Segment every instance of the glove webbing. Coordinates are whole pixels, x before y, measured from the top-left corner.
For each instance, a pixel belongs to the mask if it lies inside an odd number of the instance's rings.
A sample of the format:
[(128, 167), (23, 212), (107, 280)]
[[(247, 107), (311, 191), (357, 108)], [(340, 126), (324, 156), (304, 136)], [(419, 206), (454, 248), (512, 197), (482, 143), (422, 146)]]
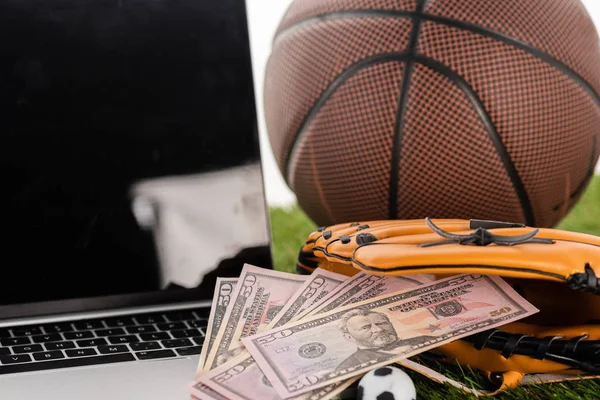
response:
[(462, 339), (472, 343), (477, 350), (487, 348), (502, 352), (503, 357), (507, 358), (514, 354), (527, 356), (537, 359), (554, 361), (593, 374), (600, 374), (600, 340), (586, 340), (589, 335), (584, 335), (565, 340), (560, 336), (551, 336), (543, 338), (538, 338), (521, 334), (512, 334), (494, 329), (470, 336)]
[(569, 287), (573, 290), (581, 290), (590, 293), (596, 294), (600, 294), (600, 281), (594, 271), (589, 264), (586, 264), (584, 273), (578, 273), (571, 276), (567, 279), (567, 283)]
[(528, 234), (517, 236), (500, 236), (492, 233), (482, 226), (479, 226), (475, 231), (468, 235), (459, 235), (447, 232), (438, 227), (428, 218), (426, 218), (426, 223), (434, 232), (449, 240), (440, 242), (426, 243), (419, 245), (419, 247), (428, 247), (446, 244), (455, 243), (462, 245), (468, 245), (473, 244), (479, 246), (486, 246), (493, 244), (504, 246), (514, 246), (519, 244), (528, 243), (555, 244), (553, 240), (541, 238), (535, 238), (540, 229), (536, 229)]

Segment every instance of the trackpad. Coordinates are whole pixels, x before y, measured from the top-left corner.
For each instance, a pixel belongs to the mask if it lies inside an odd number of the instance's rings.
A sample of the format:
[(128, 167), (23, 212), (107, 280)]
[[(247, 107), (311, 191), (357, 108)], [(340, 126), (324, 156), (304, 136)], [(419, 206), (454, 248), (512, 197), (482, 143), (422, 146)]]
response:
[(40, 398), (68, 400), (170, 400), (189, 400), (190, 396), (187, 385), (194, 377), (199, 357), (195, 356), (190, 358), (186, 358), (140, 362), (129, 362), (87, 367), (65, 369), (0, 376), (0, 399), (5, 400), (18, 400), (36, 398)]

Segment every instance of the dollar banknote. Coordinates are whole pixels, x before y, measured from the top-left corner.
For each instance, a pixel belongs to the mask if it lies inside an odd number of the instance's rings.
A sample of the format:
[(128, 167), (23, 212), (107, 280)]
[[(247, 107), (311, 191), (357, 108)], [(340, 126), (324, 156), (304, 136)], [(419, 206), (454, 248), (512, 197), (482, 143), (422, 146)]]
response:
[(383, 295), (256, 334), (242, 339), (248, 351), (279, 395), (283, 398), (294, 397), (364, 373), (376, 367), (396, 362), (455, 340), (527, 317), (539, 311), (524, 299), (500, 278), (475, 274), (464, 274), (429, 283), (397, 293)]
[(190, 395), (190, 400), (229, 400), (228, 398), (208, 387), (205, 385), (199, 384), (195, 387), (194, 394)]
[(339, 274), (319, 268), (317, 268), (309, 277), (297, 292), (284, 307), (281, 311), (267, 327), (272, 328), (284, 325), (297, 315), (309, 309), (317, 303), (323, 298), (334, 292), (333, 289), (335, 289), (346, 280), (349, 279), (347, 276)]
[(207, 356), (203, 367), (204, 371), (211, 370), (240, 354), (243, 347), (240, 342), (240, 338), (257, 333), (259, 329), (269, 324), (274, 317), (281, 311), (287, 302), (296, 291), (306, 280), (307, 276), (291, 274), (262, 268), (248, 264), (244, 264), (237, 284), (231, 295), (230, 303), (226, 310), (211, 349)]
[[(207, 395), (209, 390), (217, 391), (228, 398), (237, 400), (270, 399), (279, 399), (279, 396), (250, 355), (245, 350), (244, 353), (232, 360), (210, 371), (199, 376), (190, 386), (191, 392), (198, 396)], [(282, 326), (296, 315), (309, 307), (349, 278), (323, 269), (317, 268), (297, 291), (273, 320), (267, 325), (266, 329)], [(311, 393), (301, 396), (302, 399), (312, 400), (323, 399), (336, 395), (352, 384), (353, 380), (339, 382)]]
[[(343, 304), (364, 298), (373, 297), (379, 294), (401, 290), (408, 287), (413, 287), (420, 281), (431, 281), (425, 276), (416, 276), (412, 279), (398, 279), (394, 277), (377, 277), (360, 272), (352, 278), (317, 268), (281, 311), (265, 329), (281, 326), (298, 316), (313, 308), (317, 304), (322, 304), (321, 300), (340, 297), (344, 298)], [(226, 396), (237, 400), (266, 399), (276, 399), (280, 398), (247, 351), (246, 354), (218, 367), (191, 384), (191, 390), (198, 395), (210, 395), (215, 389)], [(305, 399), (321, 399), (336, 395), (352, 384), (357, 379), (351, 379), (339, 382), (300, 396)], [(320, 307), (321, 311), (315, 311), (315, 313), (328, 311), (328, 307)], [(335, 301), (331, 301), (326, 304), (342, 304)], [(346, 296), (349, 291), (352, 295)]]
[(296, 320), (309, 316), (327, 312), (346, 305), (362, 301), (385, 294), (392, 293), (419, 286), (427, 282), (433, 281), (426, 275), (402, 276), (379, 276), (367, 274), (363, 272), (359, 272), (341, 287), (310, 309), (299, 315)]
[[(199, 398), (210, 389), (218, 390), (219, 394), (230, 400), (277, 400), (281, 399), (252, 357), (247, 355), (232, 360), (203, 375), (200, 380), (194, 381), (189, 390)], [(340, 393), (354, 383), (359, 378), (352, 378), (347, 380), (334, 383), (307, 393), (293, 397), (293, 400), (323, 400), (328, 399)]]
[[(301, 315), (305, 315), (307, 310), (311, 311), (308, 315), (327, 312), (330, 308), (354, 302), (381, 294), (392, 292), (419, 285), (421, 281), (431, 281), (425, 276), (416, 276), (410, 279), (397, 279), (397, 277), (379, 277), (360, 272), (352, 277), (347, 277), (317, 268), (280, 313), (265, 329), (273, 328), (281, 326)], [(237, 400), (266, 399), (276, 399), (280, 398), (247, 351), (247, 354), (223, 365), (203, 376), (192, 384), (192, 391), (196, 393), (204, 393), (210, 388)], [(353, 383), (357, 379), (349, 379), (321, 388), (301, 397), (308, 399), (318, 399), (328, 396), (337, 394)], [(327, 300), (324, 304), (323, 299)]]
[(331, 292), (327, 295), (323, 296), (320, 300), (316, 302), (310, 307), (295, 315), (292, 319), (292, 321), (300, 320), (308, 315), (312, 315), (312, 311), (324, 304), (325, 302), (329, 301), (332, 297), (336, 297), (349, 290), (368, 276), (369, 275), (363, 272), (359, 272), (354, 275), (348, 278), (341, 284), (337, 287), (335, 292)]
[(231, 300), (231, 296), (238, 281), (238, 278), (222, 278), (218, 277), (216, 281), (212, 304), (204, 341), (202, 348), (198, 365), (198, 371), (203, 368), (207, 355), (210, 351), (214, 342), (227, 308)]

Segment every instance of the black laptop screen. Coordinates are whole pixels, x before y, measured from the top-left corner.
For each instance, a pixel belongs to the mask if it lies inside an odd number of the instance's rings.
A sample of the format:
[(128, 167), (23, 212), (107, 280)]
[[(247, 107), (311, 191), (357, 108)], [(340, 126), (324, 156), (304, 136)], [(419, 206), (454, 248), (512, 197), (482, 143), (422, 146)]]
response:
[[(45, 301), (126, 295), (138, 293), (194, 291), (203, 280), (207, 287), (193, 296), (210, 297), (208, 279), (228, 259), (234, 259), (233, 269), (254, 258), (235, 258), (252, 247), (261, 248), (260, 241), (229, 246), (231, 254), (207, 255), (208, 263), (194, 272), (194, 260), (178, 260), (212, 247), (217, 250), (228, 235), (214, 235), (216, 214), (226, 209), (214, 208), (219, 197), (233, 199), (249, 195), (257, 207), (263, 207), (255, 102), (244, 0), (0, 0), (0, 212), (2, 267), (0, 290), (0, 318), (2, 306)], [(259, 211), (257, 228), (263, 238), (269, 223)], [(219, 230), (234, 230), (236, 220), (224, 218)], [(242, 178), (250, 187), (238, 184)]]

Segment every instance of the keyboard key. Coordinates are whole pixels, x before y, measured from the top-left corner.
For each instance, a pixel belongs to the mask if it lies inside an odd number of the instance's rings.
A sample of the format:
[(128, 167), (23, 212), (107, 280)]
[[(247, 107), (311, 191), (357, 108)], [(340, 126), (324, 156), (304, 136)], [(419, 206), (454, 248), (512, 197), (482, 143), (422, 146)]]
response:
[(82, 340), (76, 341), (78, 347), (93, 347), (108, 344), (106, 340), (103, 338), (94, 338), (96, 339)]
[(44, 350), (41, 345), (37, 344), (36, 344), (31, 345), (17, 346), (12, 347), (12, 349), (13, 353), (17, 354), (24, 353), (29, 353), (42, 351)]
[(171, 336), (166, 332), (157, 332), (153, 333), (144, 333), (140, 334), (141, 339), (144, 341), (150, 341), (167, 339), (171, 339)]
[(108, 346), (98, 346), (98, 351), (102, 354), (121, 353), (125, 352), (129, 352), (128, 346), (124, 345), (110, 345)]
[(46, 333), (59, 333), (64, 332), (73, 331), (74, 329), (71, 323), (56, 323), (54, 324), (50, 324), (42, 325), (42, 327)]
[(208, 320), (204, 319), (199, 319), (201, 320), (197, 320), (187, 321), (187, 324), (191, 326), (193, 328), (204, 328), (208, 326)]
[(39, 361), (46, 360), (52, 360), (65, 358), (64, 354), (60, 351), (47, 351), (49, 352), (35, 353), (33, 355), (34, 359)]
[(173, 311), (175, 312), (170, 312), (164, 313), (168, 320), (172, 322), (191, 320), (197, 319), (197, 318), (193, 313), (192, 311)]
[(0, 328), (0, 338), (6, 338), (11, 337), (11, 334), (8, 328)]
[(182, 356), (184, 356), (200, 354), (202, 347), (200, 346), (194, 346), (192, 347), (182, 348), (176, 349), (177, 353)]
[(186, 327), (184, 323), (180, 322), (176, 322), (176, 323), (157, 324), (158, 329), (162, 331), (178, 330), (182, 329), (186, 329)]
[(10, 348), (0, 348), (0, 356), (5, 355), (11, 354)]
[(65, 341), (61, 342), (55, 342), (45, 343), (44, 346), (45, 346), (47, 350), (51, 350), (68, 349), (75, 348), (75, 343), (73, 342), (68, 341)]
[(145, 351), (137, 352), (135, 353), (138, 358), (138, 359), (143, 360), (154, 359), (171, 357), (175, 357), (177, 355), (171, 350), (159, 350), (155, 351)]
[(135, 320), (140, 324), (151, 324), (162, 323), (166, 321), (164, 317), (159, 314), (147, 314), (143, 315), (135, 316)]
[(105, 328), (104, 324), (99, 320), (90, 320), (88, 321), (77, 322), (73, 324), (77, 330), (85, 330), (100, 329)]
[[(54, 360), (45, 362), (31, 363), (26, 363), (11, 365), (6, 365), (0, 366), (0, 374), (8, 374), (22, 372), (36, 371), (71, 367), (95, 365), (130, 361), (134, 361), (137, 359), (130, 353), (126, 353), (122, 354), (113, 354), (93, 357), (67, 358), (59, 360)], [(28, 355), (22, 355), (18, 357), (24, 356), (29, 357)]]
[(104, 323), (109, 327), (123, 327), (133, 325), (135, 325), (133, 318), (129, 317), (116, 317), (112, 318), (104, 319)]
[(126, 334), (126, 333), (123, 328), (114, 328), (110, 329), (96, 330), (95, 332), (97, 336), (113, 336), (122, 335)]
[(184, 347), (192, 346), (192, 342), (188, 339), (174, 339), (172, 340), (164, 340), (161, 342), (163, 346), (167, 348)]
[(153, 332), (157, 331), (155, 327), (151, 325), (142, 325), (138, 326), (134, 326), (126, 328), (127, 332), (133, 334), (140, 333)]
[(201, 345), (204, 343), (205, 337), (201, 336), (196, 336), (191, 338), (196, 344)]
[(1, 356), (0, 359), (0, 363), (5, 364), (12, 364), (26, 362), (32, 361), (30, 355), (26, 354), (18, 354), (20, 355), (15, 355)]
[(114, 344), (123, 343), (128, 343), (137, 342), (140, 340), (134, 335), (127, 335), (125, 336), (121, 336), (109, 337), (108, 339), (110, 343)]
[(93, 332), (89, 331), (82, 331), (78, 332), (72, 332), (64, 333), (64, 337), (69, 340), (82, 339), (93, 338), (94, 336)]
[(52, 334), (39, 335), (31, 337), (34, 343), (42, 343), (47, 342), (62, 341), (63, 339), (60, 334), (56, 333), (52, 333)]
[(12, 338), (0, 339), (0, 344), (3, 346), (8, 346), (19, 345), (30, 344), (31, 342), (30, 338), (28, 337), (19, 337), (17, 338)]
[(16, 336), (29, 336), (38, 335), (43, 333), (39, 327), (14, 327), (16, 328), (12, 328), (13, 335)]
[(131, 343), (130, 345), (131, 349), (135, 351), (148, 350), (153, 350), (162, 348), (158, 342), (139, 342), (137, 343)]
[(68, 357), (77, 357), (90, 356), (97, 355), (97, 353), (95, 349), (91, 348), (83, 348), (85, 349), (65, 350), (65, 352)]
[(175, 330), (170, 332), (173, 337), (176, 338), (192, 337), (197, 336), (201, 333), (198, 329), (187, 329), (185, 330)]
[(205, 308), (195, 309), (193, 311), (197, 316), (198, 318), (203, 319), (208, 319), (209, 317), (211, 308), (209, 307), (203, 307)]

